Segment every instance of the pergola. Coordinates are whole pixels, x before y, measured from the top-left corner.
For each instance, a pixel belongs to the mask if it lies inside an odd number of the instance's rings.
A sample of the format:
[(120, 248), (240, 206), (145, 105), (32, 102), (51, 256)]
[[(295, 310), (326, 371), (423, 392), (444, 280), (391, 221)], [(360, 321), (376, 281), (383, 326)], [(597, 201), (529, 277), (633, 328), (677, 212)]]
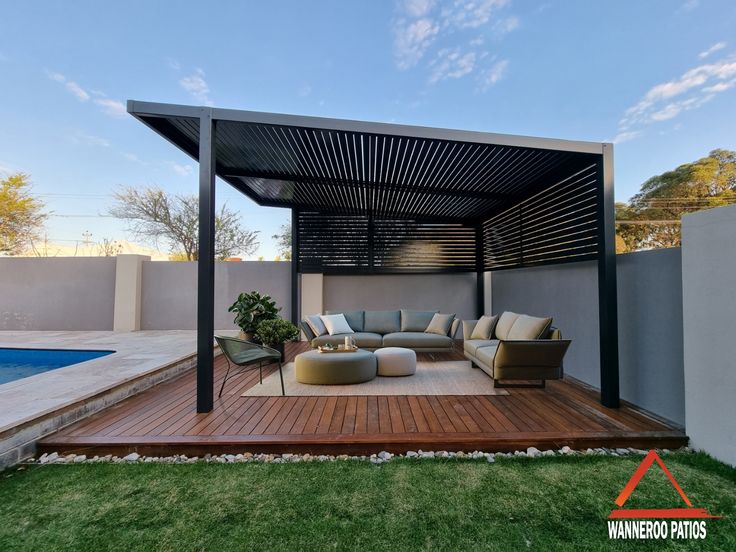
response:
[(199, 212), (197, 410), (204, 413), (213, 409), (214, 259), (215, 176), (220, 177), (260, 205), (292, 209), (292, 318), (299, 318), (298, 274), (303, 273), (346, 274), (477, 272), (477, 314), (484, 314), (483, 273), (489, 271), (591, 260), (598, 262), (601, 403), (609, 407), (619, 406), (617, 307), (612, 144), (563, 140), (235, 110), (134, 101), (129, 100), (128, 112), (199, 162)]

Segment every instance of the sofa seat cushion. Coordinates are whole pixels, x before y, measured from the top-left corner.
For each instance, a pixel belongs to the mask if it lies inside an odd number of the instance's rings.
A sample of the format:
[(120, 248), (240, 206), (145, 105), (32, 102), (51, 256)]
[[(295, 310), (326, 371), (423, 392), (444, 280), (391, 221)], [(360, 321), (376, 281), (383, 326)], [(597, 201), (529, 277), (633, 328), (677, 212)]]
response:
[(464, 351), (473, 356), (477, 356), (477, 350), (482, 347), (497, 346), (499, 342), (498, 340), (478, 339), (465, 340), (463, 344)]
[(492, 345), (478, 348), (475, 357), (481, 362), (489, 367), (493, 368), (493, 362), (498, 346), (499, 345)]
[(420, 348), (451, 348), (453, 345), (453, 339), (446, 335), (440, 335), (421, 332), (396, 332), (387, 334), (383, 338), (383, 347), (390, 347)]
[(516, 320), (507, 335), (507, 340), (529, 340), (540, 339), (548, 330), (552, 322), (552, 318), (541, 318), (524, 315), (520, 315)]
[(336, 345), (343, 344), (345, 336), (352, 337), (358, 347), (369, 348), (378, 348), (382, 346), (382, 336), (379, 334), (367, 332), (356, 332), (351, 334), (344, 334), (326, 335), (314, 338), (311, 342), (312, 347), (316, 347), (327, 344)]
[(365, 311), (364, 318), (364, 331), (382, 334), (386, 334), (394, 332), (399, 332), (401, 328), (400, 310), (394, 311)]

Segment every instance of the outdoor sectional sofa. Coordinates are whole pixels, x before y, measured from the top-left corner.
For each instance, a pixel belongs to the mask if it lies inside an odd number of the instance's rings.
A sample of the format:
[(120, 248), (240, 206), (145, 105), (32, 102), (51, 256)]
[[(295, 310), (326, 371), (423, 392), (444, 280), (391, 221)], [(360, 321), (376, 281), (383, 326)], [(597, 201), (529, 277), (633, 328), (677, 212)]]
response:
[(343, 314), (349, 325), (355, 333), (316, 336), (304, 317), (300, 322), (301, 328), (313, 347), (329, 344), (338, 345), (344, 342), (344, 337), (348, 335), (353, 338), (357, 346), (363, 349), (374, 350), (384, 347), (399, 347), (411, 349), (417, 352), (446, 352), (454, 350), (454, 337), (461, 321), (456, 318), (452, 321), (449, 332), (445, 335), (425, 332), (433, 317), (439, 311), (418, 311), (402, 309), (390, 311), (327, 311), (326, 314)]
[[(463, 320), (464, 354), (471, 362), (492, 377), (497, 387), (544, 387), (546, 379), (560, 379), (563, 375), (563, 359), (571, 340), (563, 340), (560, 329), (551, 326), (552, 318), (538, 318), (511, 312), (504, 312), (499, 316), (483, 318), (483, 331), (476, 332), (477, 320)], [(541, 380), (539, 384), (520, 383), (508, 384), (499, 380)]]

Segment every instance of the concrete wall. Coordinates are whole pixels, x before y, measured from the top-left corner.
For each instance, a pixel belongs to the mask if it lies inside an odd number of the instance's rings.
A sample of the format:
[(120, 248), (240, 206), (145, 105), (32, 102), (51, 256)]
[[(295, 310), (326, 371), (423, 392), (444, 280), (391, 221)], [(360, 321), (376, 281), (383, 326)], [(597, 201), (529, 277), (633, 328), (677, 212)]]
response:
[(428, 310), (437, 309), (445, 313), (455, 313), (458, 317), (468, 319), (475, 318), (476, 284), (476, 273), (462, 273), (458, 274), (406, 275), (323, 276), (323, 294), (324, 310), (345, 310), (354, 309), (377, 310), (407, 309)]
[(57, 257), (53, 258), (0, 258), (0, 330), (66, 330), (71, 331), (94, 330), (113, 330), (116, 259), (111, 257)]
[[(141, 330), (156, 329), (162, 330), (175, 329), (196, 329), (196, 304), (197, 264), (193, 262), (163, 262), (154, 261), (143, 263), (143, 284), (141, 314)], [(290, 275), (291, 265), (287, 262), (220, 262), (216, 264), (215, 279), (215, 329), (234, 329), (233, 315), (226, 311), (240, 293), (254, 290), (271, 295), (278, 305), (282, 307), (281, 316), (287, 319), (291, 317), (290, 290)]]
[[(620, 375), (620, 389), (622, 398), (681, 425), (685, 424), (682, 334), (682, 318), (681, 254), (679, 249), (670, 249), (617, 255)], [(554, 316), (554, 325), (561, 329), (564, 336), (573, 340), (565, 360), (565, 373), (596, 387), (600, 385), (597, 270), (595, 261), (562, 265), (494, 272), (492, 279), (493, 310), (497, 313), (507, 310), (538, 316)]]
[(736, 400), (736, 284), (736, 206), (728, 206), (687, 215), (682, 218), (684, 343), (686, 430), (693, 447), (704, 450), (720, 460), (736, 466), (736, 419), (733, 406)]

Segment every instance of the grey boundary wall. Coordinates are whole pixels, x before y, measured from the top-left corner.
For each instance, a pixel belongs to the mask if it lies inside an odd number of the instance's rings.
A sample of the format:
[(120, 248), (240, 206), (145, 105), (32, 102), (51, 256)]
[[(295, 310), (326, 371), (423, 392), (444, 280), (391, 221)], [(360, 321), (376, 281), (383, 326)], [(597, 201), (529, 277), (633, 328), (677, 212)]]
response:
[[(682, 426), (685, 425), (685, 401), (684, 394), (682, 272), (680, 248), (674, 248), (617, 255), (620, 385), (622, 398)], [(564, 337), (573, 340), (565, 360), (565, 373), (593, 386), (599, 387), (599, 366), (597, 265), (594, 261), (560, 265), (494, 272), (492, 279), (492, 301), (494, 314), (506, 310), (538, 316), (552, 316), (554, 325), (560, 328)]]

